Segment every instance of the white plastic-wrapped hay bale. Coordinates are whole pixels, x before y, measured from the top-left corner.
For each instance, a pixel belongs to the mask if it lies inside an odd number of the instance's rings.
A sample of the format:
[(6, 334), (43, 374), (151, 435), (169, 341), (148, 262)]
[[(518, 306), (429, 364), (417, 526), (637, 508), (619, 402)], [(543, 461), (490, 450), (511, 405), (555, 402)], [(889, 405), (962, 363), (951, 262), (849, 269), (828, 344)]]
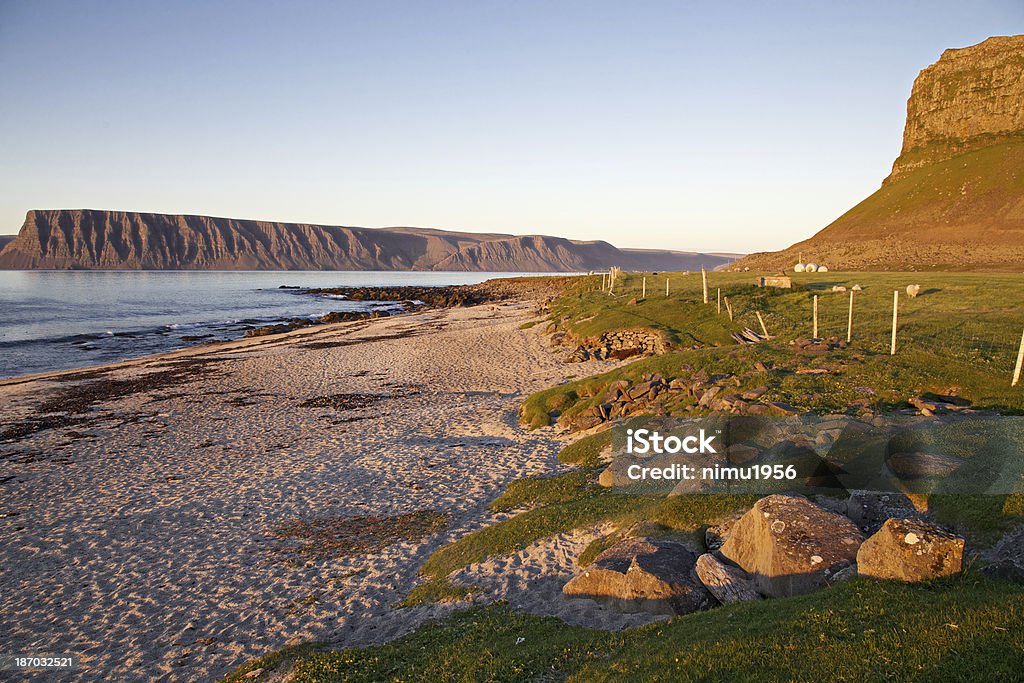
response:
[(828, 272), (828, 270), (827, 266), (823, 265), (819, 265), (817, 268), (817, 272), (824, 273), (824, 272)]
[(811, 273), (817, 272), (818, 268), (819, 267), (815, 264), (813, 263), (809, 263), (805, 265), (805, 269), (804, 272), (808, 272)]
[(793, 267), (794, 272), (801, 273), (805, 271), (806, 267), (804, 263), (800, 262)]

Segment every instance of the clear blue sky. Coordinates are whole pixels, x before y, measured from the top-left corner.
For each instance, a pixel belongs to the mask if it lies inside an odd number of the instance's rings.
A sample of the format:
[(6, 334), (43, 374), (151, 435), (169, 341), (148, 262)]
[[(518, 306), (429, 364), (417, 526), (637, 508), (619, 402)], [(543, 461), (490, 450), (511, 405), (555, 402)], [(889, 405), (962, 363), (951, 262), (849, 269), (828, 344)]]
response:
[(620, 246), (748, 251), (783, 247), (818, 230), (879, 186), (899, 151), (906, 103), (914, 77), (947, 47), (963, 47), (991, 35), (1024, 33), (1024, 2), (1017, 0), (918, 2), (489, 2), (159, 2), (0, 0), (0, 233), (15, 233), (30, 208), (106, 208), (371, 226), (411, 225), (608, 240)]

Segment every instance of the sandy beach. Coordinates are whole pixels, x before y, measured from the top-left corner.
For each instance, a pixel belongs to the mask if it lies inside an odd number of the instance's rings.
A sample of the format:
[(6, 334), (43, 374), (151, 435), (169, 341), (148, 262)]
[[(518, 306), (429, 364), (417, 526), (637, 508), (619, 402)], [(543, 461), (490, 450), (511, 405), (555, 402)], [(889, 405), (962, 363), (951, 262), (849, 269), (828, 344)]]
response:
[[(537, 328), (519, 330), (522, 322), (535, 318), (535, 303), (518, 302), (443, 310), (301, 330), (290, 334), (211, 345), (86, 371), (0, 381), (0, 526), (0, 623), (4, 652), (79, 653), (84, 668), (67, 679), (208, 681), (257, 656), (290, 643), (323, 639), (347, 646), (387, 641), (448, 610), (452, 606), (395, 607), (418, 581), (417, 569), (433, 549), (498, 518), (485, 507), (514, 477), (558, 471), (559, 440), (550, 429), (526, 433), (516, 422), (520, 398), (576, 374), (610, 367), (594, 360), (584, 367), (564, 364)], [(281, 531), (307, 522), (400, 516), (419, 512), (433, 521), (421, 534), (369, 549), (319, 552)], [(582, 541), (555, 539), (548, 543), (570, 547), (558, 555), (527, 551), (535, 570), (508, 573), (506, 584), (541, 571), (547, 563), (569, 564)], [(496, 572), (476, 566), (466, 574), (484, 582)], [(492, 586), (476, 599), (501, 597), (501, 588)]]

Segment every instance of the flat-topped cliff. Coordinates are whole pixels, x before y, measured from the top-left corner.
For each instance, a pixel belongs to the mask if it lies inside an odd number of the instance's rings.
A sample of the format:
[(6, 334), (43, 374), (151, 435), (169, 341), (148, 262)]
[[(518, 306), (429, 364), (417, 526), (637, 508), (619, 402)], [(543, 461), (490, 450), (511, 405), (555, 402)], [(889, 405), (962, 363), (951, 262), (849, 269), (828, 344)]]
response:
[(18, 236), (0, 250), (0, 268), (21, 269), (328, 270), (420, 270), (554, 272), (586, 271), (617, 265), (627, 269), (679, 269), (712, 268), (731, 260), (724, 256), (682, 252), (622, 251), (604, 241), (578, 241), (555, 237), (468, 233), (421, 228), (394, 228), (378, 229), (164, 214), (93, 210), (30, 210)]
[(958, 154), (1008, 140), (1021, 140), (1024, 130), (1024, 36), (1001, 36), (988, 39), (972, 47), (946, 50), (937, 62), (922, 71), (916, 79), (907, 106), (907, 116), (901, 153), (895, 162), (889, 181), (902, 177), (914, 169), (950, 158)]

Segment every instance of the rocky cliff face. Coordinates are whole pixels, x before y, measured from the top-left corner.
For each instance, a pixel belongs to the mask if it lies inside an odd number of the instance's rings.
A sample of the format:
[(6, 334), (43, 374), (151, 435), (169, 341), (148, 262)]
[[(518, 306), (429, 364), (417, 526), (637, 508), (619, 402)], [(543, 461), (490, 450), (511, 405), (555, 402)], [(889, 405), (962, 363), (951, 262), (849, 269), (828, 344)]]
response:
[(1024, 124), (1024, 36), (999, 36), (967, 48), (945, 50), (938, 61), (921, 72), (915, 81), (907, 107), (907, 117), (901, 154), (894, 164), (889, 181), (903, 176), (911, 170), (947, 159), (958, 154), (1022, 136)]
[(694, 260), (712, 268), (730, 260), (721, 256), (652, 252), (643, 257), (621, 251), (606, 242), (581, 242), (552, 237), (479, 234), (415, 228), (369, 229), (365, 228), (282, 223), (197, 216), (88, 210), (30, 211), (18, 236), (0, 251), (0, 268), (26, 269), (341, 270), (425, 270), (561, 272), (600, 269), (616, 264), (625, 268), (664, 267), (669, 263), (681, 269), (692, 268)]
[(434, 270), (467, 271), (489, 270), (502, 271), (572, 271), (589, 270), (592, 263), (609, 263), (623, 259), (622, 252), (606, 242), (576, 242), (561, 238), (545, 236), (516, 236), (503, 239), (485, 241), (459, 249), (434, 265)]
[(791, 268), (799, 259), (827, 264), (831, 270), (1020, 270), (1024, 265), (1024, 36), (994, 37), (972, 47), (945, 51), (936, 63), (922, 71), (915, 82), (909, 102), (902, 152), (881, 188), (814, 236), (780, 252), (753, 254), (735, 265), (760, 270)]

